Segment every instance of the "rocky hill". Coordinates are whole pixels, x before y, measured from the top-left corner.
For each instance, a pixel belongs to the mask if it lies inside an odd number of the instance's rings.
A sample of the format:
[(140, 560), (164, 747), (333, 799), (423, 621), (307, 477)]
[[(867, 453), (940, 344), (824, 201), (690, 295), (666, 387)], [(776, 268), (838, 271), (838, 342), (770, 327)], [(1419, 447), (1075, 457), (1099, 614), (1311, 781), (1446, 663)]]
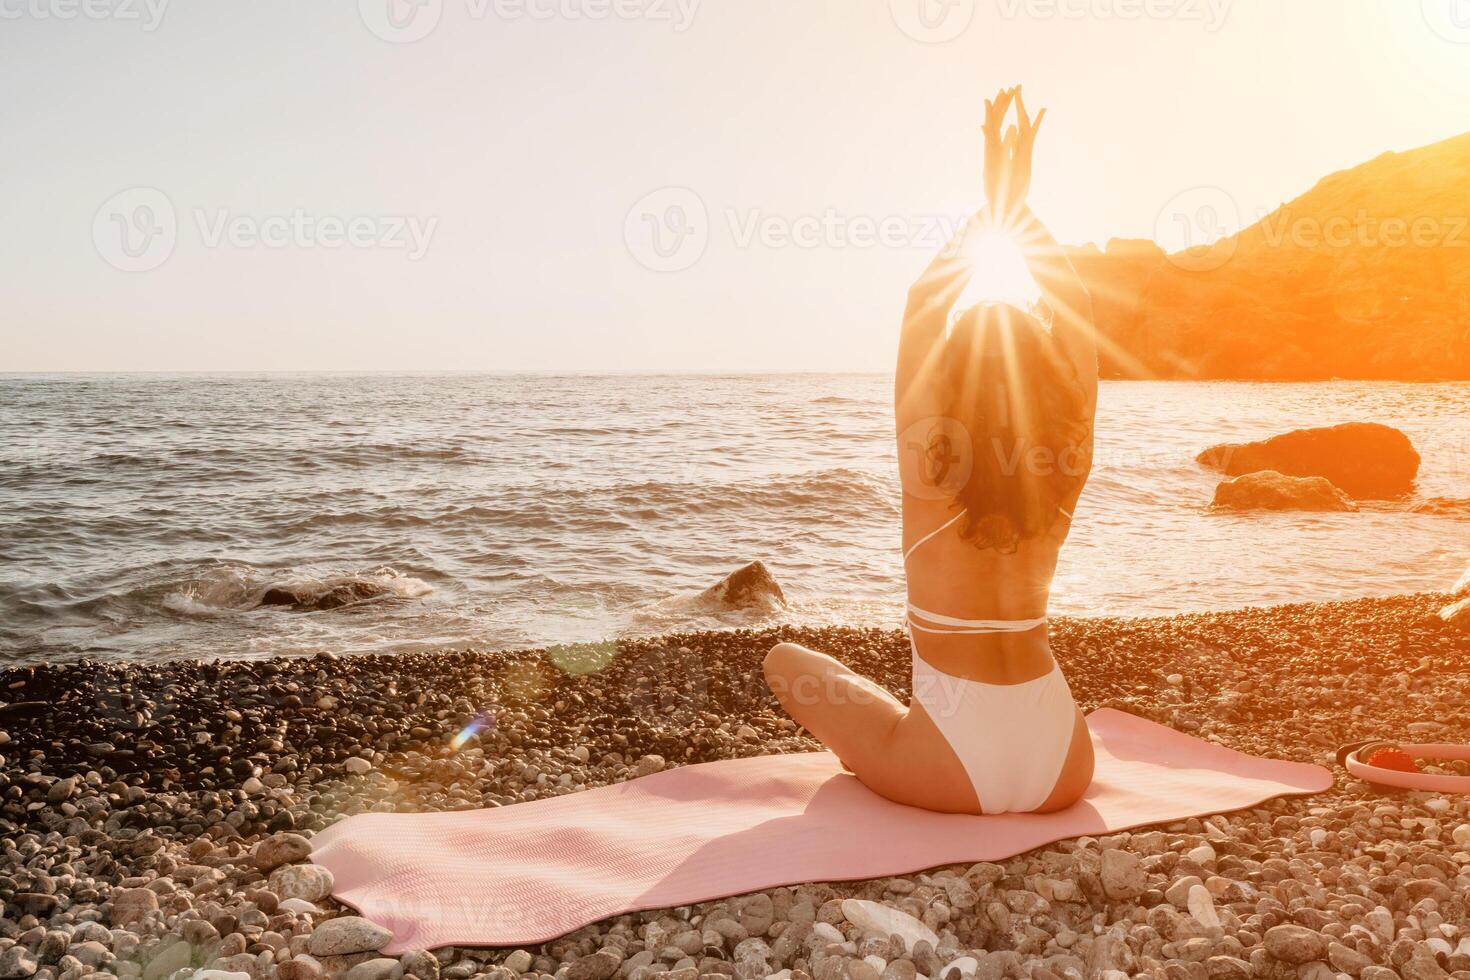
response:
[(1091, 245), (1072, 250), (1074, 262), (1092, 290), (1097, 321), (1104, 336), (1103, 370), (1108, 377), (1217, 378), (1292, 380), (1339, 378), (1425, 380), (1470, 378), (1470, 138), (1470, 133), (1404, 153), (1386, 153), (1362, 165), (1332, 175), (1256, 223), (1206, 249), (1167, 254), (1152, 242), (1114, 239), (1102, 251)]

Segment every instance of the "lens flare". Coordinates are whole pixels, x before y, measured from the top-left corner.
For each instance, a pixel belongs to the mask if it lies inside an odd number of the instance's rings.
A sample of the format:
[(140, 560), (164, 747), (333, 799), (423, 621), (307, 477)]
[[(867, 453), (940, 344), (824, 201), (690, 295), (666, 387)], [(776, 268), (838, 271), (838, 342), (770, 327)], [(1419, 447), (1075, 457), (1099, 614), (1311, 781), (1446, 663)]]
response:
[(451, 749), (456, 751), (462, 748), (467, 742), (481, 731), (493, 725), (493, 717), (487, 713), (483, 712), (476, 716), (452, 738), (449, 744)]

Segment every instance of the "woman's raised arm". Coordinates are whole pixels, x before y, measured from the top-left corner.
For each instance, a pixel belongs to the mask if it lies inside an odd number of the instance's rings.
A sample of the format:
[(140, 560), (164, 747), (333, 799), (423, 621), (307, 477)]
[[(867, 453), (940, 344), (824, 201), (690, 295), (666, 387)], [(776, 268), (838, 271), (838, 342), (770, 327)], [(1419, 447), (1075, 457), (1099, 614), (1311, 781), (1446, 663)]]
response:
[(1098, 380), (1097, 338), (1090, 295), (1066, 253), (1035, 214), (1024, 203), (1012, 218), (1012, 228), (1031, 274), (1053, 314), (1051, 329), (1057, 345), (1072, 363), (1085, 392), (1089, 416), (1095, 411)]
[(1012, 189), (1011, 149), (1019, 135), (1013, 129), (1009, 137), (1002, 137), (1002, 128), (1012, 100), (1019, 96), (1019, 88), (1001, 91), (995, 99), (986, 101), (983, 129), (985, 148), (984, 184), (988, 205), (970, 218), (939, 253), (909, 291), (899, 343), (896, 377), (895, 405), (900, 430), (911, 421), (938, 412), (937, 403), (928, 403), (934, 386), (913, 383), (940, 357), (950, 312), (974, 273), (973, 258), (965, 249), (971, 237), (986, 224), (996, 220), (997, 206), (1009, 199)]
[(901, 429), (912, 420), (933, 414), (938, 409), (924, 402), (926, 392), (932, 393), (932, 386), (914, 383), (940, 358), (950, 311), (972, 276), (973, 268), (965, 255), (965, 243), (981, 222), (981, 214), (972, 217), (939, 252), (909, 291), (899, 340), (895, 382), (896, 415)]
[[(1090, 296), (1066, 253), (1027, 204), (1036, 136), (1046, 112), (1043, 108), (1033, 120), (1027, 113), (1019, 86), (1012, 90), (1019, 123), (1006, 134), (999, 154), (1003, 162), (996, 165), (1004, 174), (997, 189), (1006, 230), (1016, 239), (1031, 275), (1053, 313), (1052, 333), (1058, 345), (1073, 364), (1086, 395), (1089, 418), (1095, 410), (1098, 378), (1097, 341)], [(993, 103), (987, 103), (987, 131), (991, 128), (989, 112)], [(993, 167), (987, 156), (987, 178)], [(989, 155), (991, 139), (987, 136), (987, 151)]]
[[(1035, 139), (1046, 110), (1042, 109), (1033, 120), (1025, 109), (1019, 86), (987, 100), (984, 126), (986, 207), (968, 220), (909, 291), (900, 339), (896, 375), (896, 405), (900, 430), (912, 421), (938, 412), (938, 406), (927, 401), (935, 393), (932, 385), (916, 383), (941, 356), (949, 313), (975, 271), (973, 255), (967, 253), (969, 238), (983, 229), (1005, 233), (1016, 240), (1032, 276), (1054, 315), (1052, 329), (1058, 346), (1074, 366), (1085, 393), (1089, 418), (1095, 408), (1098, 376), (1097, 341), (1090, 296), (1064, 250), (1027, 205)], [(1004, 122), (1013, 102), (1017, 111), (1017, 125), (1002, 133)]]

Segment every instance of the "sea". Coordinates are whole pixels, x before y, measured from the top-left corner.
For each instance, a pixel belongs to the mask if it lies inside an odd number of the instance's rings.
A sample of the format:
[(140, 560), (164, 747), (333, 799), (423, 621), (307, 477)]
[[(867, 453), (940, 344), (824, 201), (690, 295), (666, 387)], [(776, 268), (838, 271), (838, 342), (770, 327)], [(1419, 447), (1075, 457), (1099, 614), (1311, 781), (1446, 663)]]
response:
[[(0, 375), (0, 663), (101, 659), (145, 660), (545, 647), (682, 631), (782, 624), (899, 626), (903, 597), (891, 377), (876, 374), (702, 375), (285, 374), (35, 375)], [(1050, 611), (1081, 616), (1139, 616), (1447, 589), (1470, 564), (1470, 384), (1103, 382), (1098, 412), (1096, 464), (1060, 562)], [(1358, 419), (1402, 428), (1424, 457), (1415, 497), (1346, 513), (1213, 513), (1208, 506), (1219, 477), (1193, 461), (1205, 446)], [(786, 609), (720, 610), (692, 598), (730, 571), (759, 558), (789, 598)], [(311, 612), (260, 603), (271, 588), (312, 595), (342, 586), (374, 597)]]

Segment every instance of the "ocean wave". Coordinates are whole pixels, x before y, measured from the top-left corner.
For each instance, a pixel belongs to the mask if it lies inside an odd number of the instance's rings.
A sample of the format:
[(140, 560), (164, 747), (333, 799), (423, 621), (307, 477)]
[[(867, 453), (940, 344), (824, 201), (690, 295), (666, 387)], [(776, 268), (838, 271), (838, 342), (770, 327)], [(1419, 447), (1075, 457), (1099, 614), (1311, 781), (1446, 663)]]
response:
[(1470, 519), (1470, 498), (1460, 498), (1434, 497), (1414, 503), (1409, 508), (1412, 512), (1431, 515)]
[[(606, 484), (584, 481), (525, 483), (496, 488), (494, 502), (487, 500), (437, 507), (425, 506), (425, 500), (372, 507), (331, 508), (331, 499), (316, 499), (308, 511), (296, 505), (279, 512), (263, 511), (259, 522), (276, 537), (286, 538), (319, 530), (351, 528), (395, 529), (433, 528), (435, 535), (496, 529), (527, 533), (557, 529), (579, 533), (635, 532), (641, 524), (695, 514), (732, 516), (757, 512), (767, 515), (812, 510), (836, 520), (854, 510), (868, 515), (875, 507), (892, 511), (896, 505), (897, 483), (858, 469), (836, 468), (807, 473), (774, 475), (763, 480), (701, 481), (662, 480)], [(352, 503), (359, 496), (356, 491), (343, 495)]]
[(81, 463), (106, 470), (184, 466), (246, 467), (252, 471), (275, 466), (318, 468), (334, 466), (374, 466), (393, 463), (418, 462), (459, 464), (488, 462), (487, 456), (462, 445), (427, 446), (419, 443), (367, 442), (363, 443), (302, 445), (243, 444), (234, 446), (163, 446), (146, 451), (132, 450), (95, 453)]

